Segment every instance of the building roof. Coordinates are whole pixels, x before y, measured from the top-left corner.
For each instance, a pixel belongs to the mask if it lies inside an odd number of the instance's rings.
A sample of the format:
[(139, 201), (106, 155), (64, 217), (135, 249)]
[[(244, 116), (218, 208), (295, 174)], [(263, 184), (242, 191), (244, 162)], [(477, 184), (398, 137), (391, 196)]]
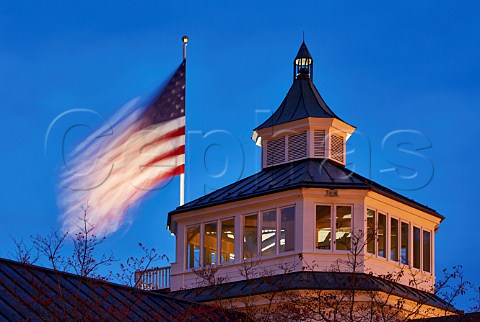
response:
[(287, 94), (282, 102), (275, 112), (264, 122), (262, 124), (255, 128), (255, 131), (265, 128), (271, 127), (293, 121), (310, 117), (323, 118), (335, 118), (340, 119), (329, 107), (325, 102), (311, 80), (309, 79), (297, 78), (293, 83)]
[(474, 312), (470, 313), (467, 313), (456, 315), (439, 317), (429, 318), (415, 320), (413, 321), (430, 322), (476, 322), (480, 321), (480, 313), (478, 312)]
[(230, 299), (276, 292), (296, 290), (314, 290), (347, 291), (353, 289), (361, 291), (383, 292), (421, 303), (450, 311), (457, 311), (453, 306), (431, 293), (419, 290), (390, 281), (368, 274), (359, 273), (355, 274), (342, 272), (330, 272), (302, 271), (256, 278), (216, 285), (176, 291), (169, 293), (168, 296), (187, 299), (198, 302), (208, 302), (221, 299)]
[[(266, 128), (309, 117), (324, 118), (336, 118), (341, 120), (330, 108), (325, 102), (310, 78), (302, 78), (300, 77), (295, 79), (285, 98), (275, 112), (264, 122), (255, 129), (255, 131)], [(294, 61), (301, 58), (309, 58), (313, 67), (313, 60), (305, 43), (303, 41), (301, 46)]]
[(216, 309), (209, 306), (188, 301), (134, 288), (90, 278), (85, 278), (71, 274), (0, 258), (0, 320), (10, 321), (41, 320), (58, 320), (67, 321), (74, 320), (143, 321), (147, 320), (164, 321), (176, 320), (181, 321), (192, 320), (213, 321), (238, 319), (238, 314)]
[(313, 60), (311, 55), (304, 41), (302, 41), (302, 43), (297, 54), (295, 58), (295, 60), (299, 59), (304, 58), (312, 59)]
[(171, 216), (175, 214), (191, 210), (203, 208), (254, 197), (276, 193), (282, 191), (305, 187), (333, 189), (356, 189), (371, 190), (433, 215), (443, 220), (445, 218), (434, 210), (349, 170), (343, 166), (329, 159), (306, 159), (262, 169), (260, 172), (217, 190), (177, 208), (169, 213), (168, 225), (170, 225)]

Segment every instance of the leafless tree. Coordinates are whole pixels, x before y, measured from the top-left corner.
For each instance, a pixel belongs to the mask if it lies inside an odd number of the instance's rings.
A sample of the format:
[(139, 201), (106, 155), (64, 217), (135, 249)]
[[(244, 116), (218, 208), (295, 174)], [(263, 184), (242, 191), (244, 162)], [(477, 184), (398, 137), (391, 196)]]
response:
[(149, 269), (154, 269), (154, 264), (162, 260), (169, 262), (168, 256), (157, 253), (155, 248), (149, 248), (145, 247), (142, 243), (138, 243), (139, 246), (142, 250), (144, 256), (138, 257), (134, 257), (132, 256), (127, 259), (125, 263), (120, 263), (120, 271), (116, 273), (116, 279), (121, 283), (127, 286), (135, 287), (139, 287), (142, 282), (142, 275), (146, 273)]
[(109, 279), (109, 277), (98, 275), (98, 269), (110, 266), (115, 262), (118, 261), (112, 253), (108, 254), (103, 253), (98, 255), (95, 251), (100, 245), (104, 243), (107, 238), (105, 234), (98, 236), (94, 226), (88, 221), (88, 213), (90, 206), (87, 205), (86, 207), (82, 207), (82, 217), (80, 217), (80, 224), (77, 231), (72, 239), (73, 245), (73, 251), (71, 256), (66, 260), (68, 269), (69, 268), (78, 275), (86, 277), (106, 278)]
[(34, 253), (35, 249), (33, 246), (27, 246), (23, 239), (23, 238), (18, 239), (14, 236), (10, 236), (11, 239), (14, 245), (13, 253), (9, 253), (10, 257), (19, 262), (26, 264), (34, 264), (38, 261), (39, 257), (38, 251)]
[[(12, 258), (27, 265), (22, 268), (22, 275), (29, 280), (31, 299), (24, 300), (25, 292), (20, 289), (4, 287), (4, 289), (9, 289), (10, 295), (18, 299), (19, 307), (23, 307), (25, 312), (29, 312), (33, 307), (39, 309), (35, 312), (42, 320), (61, 321), (73, 316), (75, 320), (102, 320), (102, 317), (90, 316), (90, 312), (95, 312), (89, 307), (102, 307), (106, 316), (122, 317), (129, 314), (138, 301), (142, 301), (142, 296), (135, 295), (135, 288), (139, 282), (134, 277), (136, 271), (150, 268), (152, 264), (160, 260), (169, 260), (166, 256), (156, 253), (155, 249), (150, 249), (139, 243), (144, 255), (139, 258), (129, 257), (124, 264), (120, 264), (120, 271), (115, 274), (108, 269), (118, 261), (113, 254), (106, 254), (101, 252), (102, 244), (109, 238), (104, 234), (99, 236), (88, 218), (89, 211), (94, 211), (88, 206), (81, 208), (78, 230), (73, 236), (58, 230), (53, 230), (45, 236), (38, 235), (30, 237), (31, 246), (22, 239), (18, 240), (12, 237), (15, 246)], [(118, 303), (112, 306), (108, 293), (104, 291), (105, 287), (104, 281), (111, 281), (115, 277), (123, 284), (130, 287), (132, 296), (128, 303)], [(29, 265), (36, 264), (41, 261), (53, 271), (52, 275), (56, 278), (58, 295), (53, 301), (51, 295), (51, 287), (48, 280), (39, 279), (34, 267)], [(64, 272), (78, 274), (77, 282), (67, 290), (63, 290), (61, 285), (64, 278)], [(85, 288), (98, 295), (91, 297), (85, 295)], [(72, 253), (67, 254), (70, 248)]]
[(38, 254), (46, 259), (52, 269), (65, 271), (67, 263), (61, 252), (68, 234), (66, 233), (62, 233), (58, 230), (51, 230), (46, 236), (42, 236), (38, 234), (30, 238), (33, 245)]

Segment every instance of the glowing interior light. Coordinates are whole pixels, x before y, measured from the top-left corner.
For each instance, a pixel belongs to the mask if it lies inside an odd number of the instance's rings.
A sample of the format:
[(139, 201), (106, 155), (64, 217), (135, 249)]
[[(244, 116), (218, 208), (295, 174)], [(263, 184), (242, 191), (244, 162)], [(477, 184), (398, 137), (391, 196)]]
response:
[(262, 249), (261, 251), (264, 252), (266, 250), (275, 246), (275, 243), (272, 243), (263, 248)]
[(310, 65), (312, 61), (310, 58), (298, 58), (300, 59), (296, 59), (295, 62), (296, 65), (300, 65), (304, 66), (306, 65)]
[(262, 234), (262, 241), (264, 241), (275, 235), (276, 232), (275, 231), (271, 232), (267, 232), (263, 231)]

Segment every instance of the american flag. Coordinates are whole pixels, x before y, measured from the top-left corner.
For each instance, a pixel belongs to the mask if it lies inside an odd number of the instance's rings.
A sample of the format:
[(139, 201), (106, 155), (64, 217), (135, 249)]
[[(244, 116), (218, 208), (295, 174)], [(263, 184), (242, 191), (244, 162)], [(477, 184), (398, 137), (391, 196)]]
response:
[(98, 233), (111, 233), (117, 230), (125, 220), (127, 210), (145, 195), (160, 184), (177, 175), (184, 173), (185, 149), (185, 59), (163, 88), (149, 103), (142, 106), (137, 98), (131, 101), (109, 120), (109, 124), (97, 130), (73, 150), (70, 161), (61, 175), (59, 197), (59, 204), (62, 212), (61, 217), (64, 230), (74, 234), (81, 226), (82, 208), (89, 207), (87, 215), (88, 221)]

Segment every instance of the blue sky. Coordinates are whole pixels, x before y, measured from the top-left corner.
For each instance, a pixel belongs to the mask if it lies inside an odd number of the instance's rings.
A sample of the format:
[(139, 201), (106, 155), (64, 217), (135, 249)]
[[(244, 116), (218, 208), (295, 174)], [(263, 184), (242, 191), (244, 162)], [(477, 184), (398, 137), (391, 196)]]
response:
[[(315, 84), (330, 107), (344, 120), (356, 126), (358, 134), (350, 139), (350, 148), (356, 150), (348, 157), (355, 171), (433, 208), (446, 217), (436, 236), (436, 270), (462, 263), (469, 279), (479, 284), (480, 248), (475, 236), (480, 225), (478, 206), (480, 176), (477, 169), (480, 152), (477, 142), (480, 101), (480, 7), (475, 1), (414, 1), (388, 2), (304, 1), (297, 3), (282, 1), (221, 1), (130, 1), (34, 2), (2, 1), (0, 8), (0, 96), (3, 105), (0, 109), (0, 176), (2, 180), (0, 199), (0, 256), (7, 257), (12, 247), (9, 235), (28, 238), (32, 234), (43, 234), (58, 226), (57, 181), (62, 165), (62, 142), (66, 128), (73, 122), (80, 122), (94, 129), (130, 99), (151, 94), (181, 62), (181, 35), (189, 35), (187, 74), (187, 201), (259, 170), (259, 152), (250, 138), (252, 129), (280, 104), (292, 81), (292, 63), (305, 31), (305, 40), (315, 61)], [(137, 243), (142, 242), (174, 259), (174, 239), (165, 230), (167, 213), (178, 205), (178, 182), (177, 178), (163, 188), (152, 193), (130, 212), (129, 223), (109, 238), (106, 246), (120, 258), (138, 254)], [(57, 121), (44, 146), (47, 129), (59, 114), (78, 108), (94, 110), (98, 115), (78, 113)], [(90, 133), (86, 127), (74, 134), (68, 147)], [(405, 143), (404, 148), (415, 155), (388, 148), (390, 141)], [(384, 171), (396, 167), (399, 171)]]

